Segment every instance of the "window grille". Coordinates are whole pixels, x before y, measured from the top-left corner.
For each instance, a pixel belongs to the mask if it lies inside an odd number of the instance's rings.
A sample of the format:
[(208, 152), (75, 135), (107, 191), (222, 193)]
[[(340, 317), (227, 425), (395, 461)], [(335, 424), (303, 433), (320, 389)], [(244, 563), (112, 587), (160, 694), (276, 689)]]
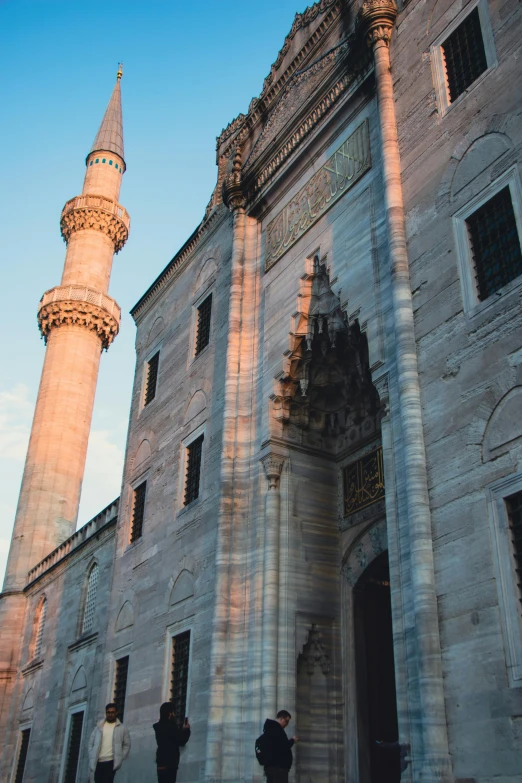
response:
[(507, 509), (512, 545), (512, 549), (515, 562), (515, 569), (517, 580), (517, 585), (520, 601), (522, 604), (522, 491), (521, 491), (505, 499)]
[(70, 726), (65, 774), (63, 783), (76, 783), (76, 780), (81, 743), (84, 713), (83, 711), (72, 713)]
[(185, 506), (199, 497), (200, 474), (202, 451), (202, 446), (205, 435), (201, 435), (187, 446), (187, 464), (184, 503)]
[(21, 739), (17, 765), (15, 778), (14, 779), (14, 783), (22, 783), (24, 774), (27, 755), (31, 731), (32, 729), (28, 728), (21, 731)]
[(191, 632), (189, 630), (172, 637), (172, 644), (171, 672), (170, 693), (170, 699), (174, 705), (174, 711), (179, 725), (181, 726), (186, 715), (189, 659), (190, 649), (190, 640)]
[(487, 68), (487, 62), (478, 9), (476, 7), (447, 39), (442, 45), (443, 55), (445, 63), (450, 104), (454, 102)]
[(479, 301), (485, 299), (522, 273), (522, 257), (519, 237), (511, 197), (510, 189), (508, 185), (466, 219), (475, 269)]
[(129, 656), (125, 656), (116, 660), (116, 669), (114, 691), (114, 696), (113, 698), (118, 710), (118, 716), (121, 722), (123, 722), (126, 692), (129, 661)]
[(147, 363), (147, 372), (144, 402), (145, 407), (154, 399), (156, 395), (157, 380), (158, 376), (159, 358), (159, 350)]
[(47, 599), (44, 597), (37, 611), (38, 613), (37, 627), (36, 631), (34, 653), (34, 657), (39, 657), (41, 653), (47, 608)]
[(142, 534), (144, 516), (146, 489), (146, 482), (144, 482), (135, 488), (133, 496), (133, 513), (130, 539), (131, 543), (141, 538)]
[(84, 634), (91, 632), (93, 626), (96, 603), (96, 598), (99, 574), (99, 569), (97, 564), (94, 564), (89, 575), (85, 603), (82, 632)]
[(210, 295), (197, 307), (197, 322), (196, 345), (195, 353), (198, 354), (209, 344), (210, 338), (211, 313), (212, 307), (212, 295)]

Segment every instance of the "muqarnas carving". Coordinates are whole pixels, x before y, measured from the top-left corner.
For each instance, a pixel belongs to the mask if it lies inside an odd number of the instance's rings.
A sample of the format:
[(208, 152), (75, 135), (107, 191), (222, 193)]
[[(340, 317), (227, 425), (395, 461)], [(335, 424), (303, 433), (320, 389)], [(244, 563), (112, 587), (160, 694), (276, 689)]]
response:
[(300, 311), (296, 317), (295, 329), (291, 334), (291, 348), (287, 355), (283, 376), (279, 380), (277, 392), (272, 398), (275, 419), (286, 427), (286, 435), (296, 428), (321, 436), (317, 444), (330, 451), (336, 449), (339, 437), (369, 421), (368, 429), (374, 432), (378, 423), (380, 400), (372, 381), (369, 368), (367, 340), (357, 321), (349, 325), (346, 313), (342, 310), (339, 297), (332, 291), (326, 266), (316, 256), (313, 261), (313, 274), (308, 277)]

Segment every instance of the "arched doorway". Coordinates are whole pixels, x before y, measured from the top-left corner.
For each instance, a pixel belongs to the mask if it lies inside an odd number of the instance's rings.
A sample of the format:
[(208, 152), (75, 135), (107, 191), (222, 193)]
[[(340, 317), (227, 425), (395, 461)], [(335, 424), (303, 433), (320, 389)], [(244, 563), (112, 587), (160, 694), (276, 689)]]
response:
[[(385, 744), (398, 741), (398, 728), (396, 698), (388, 552), (384, 551), (371, 562), (360, 576), (353, 589), (354, 615), (355, 664), (356, 672), (359, 749), (359, 770), (361, 783), (400, 783), (399, 754)], [(383, 742), (384, 746), (377, 745), (378, 741)]]

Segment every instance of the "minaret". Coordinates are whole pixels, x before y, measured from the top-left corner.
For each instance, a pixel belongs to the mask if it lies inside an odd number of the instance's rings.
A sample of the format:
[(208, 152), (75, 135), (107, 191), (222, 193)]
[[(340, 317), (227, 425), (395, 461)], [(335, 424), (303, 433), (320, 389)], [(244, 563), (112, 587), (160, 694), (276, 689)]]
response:
[(68, 246), (61, 284), (45, 292), (39, 304), (38, 323), (47, 346), (22, 483), (4, 584), (4, 592), (22, 589), (29, 570), (75, 531), (101, 352), (107, 349), (118, 332), (120, 320), (120, 307), (107, 293), (114, 254), (122, 248), (127, 238), (130, 220), (126, 211), (118, 202), (122, 176), (125, 170), (120, 83), (122, 71), (120, 66), (115, 87), (93, 146), (86, 159), (86, 171), (82, 193), (66, 203), (61, 213), (61, 233)]
[(0, 607), (0, 736), (4, 736), (10, 700), (20, 663), (20, 647), (25, 607), (23, 589), (26, 583), (28, 571), (75, 531), (101, 352), (109, 346), (119, 330), (120, 308), (107, 293), (114, 254), (122, 248), (128, 236), (130, 220), (127, 212), (118, 202), (122, 176), (125, 170), (120, 85), (122, 71), (120, 66), (112, 96), (92, 148), (86, 159), (86, 171), (82, 194), (67, 202), (61, 214), (61, 233), (68, 246), (61, 284), (45, 292), (38, 307), (38, 323), (47, 347), (21, 487)]

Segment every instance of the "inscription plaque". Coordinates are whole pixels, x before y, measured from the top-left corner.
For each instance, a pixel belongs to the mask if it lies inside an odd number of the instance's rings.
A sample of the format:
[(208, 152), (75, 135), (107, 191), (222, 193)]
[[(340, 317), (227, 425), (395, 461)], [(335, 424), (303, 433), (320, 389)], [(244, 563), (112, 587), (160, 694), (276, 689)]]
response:
[(347, 516), (376, 502), (384, 497), (384, 479), (382, 447), (367, 454), (355, 463), (344, 468), (343, 475), (344, 503), (344, 516)]
[(270, 223), (267, 228), (265, 271), (269, 270), (290, 247), (352, 186), (356, 183), (371, 166), (368, 122), (366, 119), (344, 142)]

